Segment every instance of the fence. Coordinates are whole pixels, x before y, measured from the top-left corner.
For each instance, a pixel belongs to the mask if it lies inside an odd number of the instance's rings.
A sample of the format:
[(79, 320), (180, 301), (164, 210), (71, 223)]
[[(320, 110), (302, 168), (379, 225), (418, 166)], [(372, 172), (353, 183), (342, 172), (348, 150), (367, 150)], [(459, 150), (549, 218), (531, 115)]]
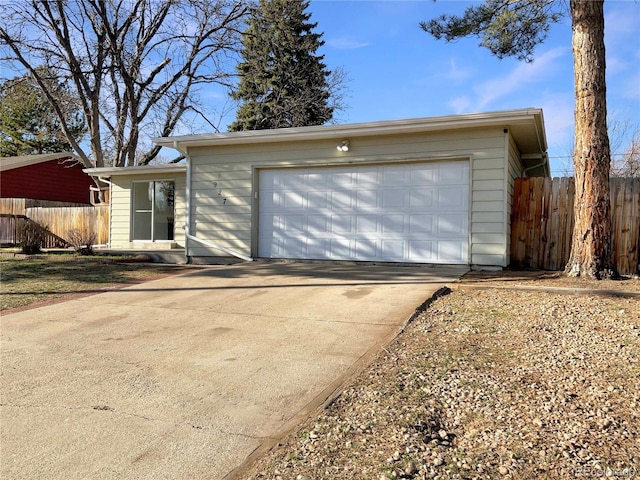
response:
[(109, 212), (108, 205), (91, 206), (20, 198), (2, 198), (0, 202), (0, 244), (5, 245), (13, 245), (19, 243), (17, 229), (20, 221), (27, 219), (47, 228), (50, 234), (45, 236), (44, 248), (67, 246), (70, 229), (86, 233), (95, 233), (96, 237), (94, 244), (108, 244)]
[(70, 207), (35, 207), (26, 209), (26, 216), (41, 225), (46, 226), (48, 230), (59, 237), (67, 239), (69, 231), (76, 230), (89, 233), (93, 232), (96, 235), (95, 244), (108, 244), (109, 210), (108, 204), (98, 206)]
[(17, 215), (0, 213), (0, 245), (15, 245), (18, 241), (18, 234), (19, 222), (21, 218), (26, 218), (26, 217)]
[(65, 202), (41, 200), (24, 198), (0, 198), (0, 214), (26, 215), (26, 208), (41, 207), (86, 207), (86, 204), (82, 204)]
[(42, 240), (41, 248), (63, 248), (69, 245), (67, 241), (44, 228), (44, 227), (23, 215), (0, 214), (0, 245), (14, 245), (20, 242), (24, 237), (24, 229), (31, 232), (36, 231), (41, 232), (37, 234)]
[[(562, 270), (569, 259), (573, 226), (573, 208), (575, 192), (573, 178), (519, 178), (515, 181), (511, 230), (511, 262), (513, 266), (549, 270)], [(612, 230), (611, 243), (614, 263), (619, 273), (626, 275), (638, 273), (640, 241), (640, 179), (615, 178), (610, 180), (610, 187)]]

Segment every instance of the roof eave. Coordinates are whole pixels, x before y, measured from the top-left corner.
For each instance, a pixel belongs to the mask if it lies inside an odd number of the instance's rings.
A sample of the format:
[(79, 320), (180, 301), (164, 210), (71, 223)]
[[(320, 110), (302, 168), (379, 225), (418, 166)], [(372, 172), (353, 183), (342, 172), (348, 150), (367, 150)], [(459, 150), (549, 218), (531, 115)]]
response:
[(91, 164), (87, 165), (82, 158), (70, 152), (58, 152), (56, 153), (39, 154), (8, 157), (3, 157), (0, 163), (0, 171), (6, 171), (18, 168), (26, 167), (55, 160), (64, 160), (71, 159), (75, 162), (86, 167), (91, 167)]
[(129, 167), (104, 167), (83, 169), (84, 172), (94, 177), (102, 177), (106, 178), (114, 176), (131, 175), (143, 175), (156, 174), (175, 173), (186, 172), (186, 164), (172, 164), (170, 165), (165, 165), (153, 166), (149, 165)]
[[(153, 138), (152, 141), (158, 145), (175, 149), (196, 147), (280, 142), (320, 140), (342, 137), (356, 137), (416, 133), (444, 130), (472, 128), (478, 128), (488, 126), (504, 126), (531, 122), (540, 123), (542, 115), (541, 109), (528, 108), (517, 110), (436, 117), (363, 123), (263, 130)], [(546, 151), (546, 139), (544, 145)]]

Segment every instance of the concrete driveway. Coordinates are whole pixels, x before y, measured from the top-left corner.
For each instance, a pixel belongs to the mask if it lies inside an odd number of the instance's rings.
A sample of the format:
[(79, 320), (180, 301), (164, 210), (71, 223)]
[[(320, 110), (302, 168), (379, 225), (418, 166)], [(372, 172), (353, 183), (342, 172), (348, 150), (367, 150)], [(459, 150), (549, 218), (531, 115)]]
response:
[(465, 267), (409, 267), (308, 264), (256, 263), (207, 268), (122, 289), (1, 317), (1, 449), (0, 478), (15, 479), (219, 479), (228, 476), (252, 454), (273, 443), (325, 401), (345, 380), (395, 335), (414, 310), (444, 284), (467, 272)]

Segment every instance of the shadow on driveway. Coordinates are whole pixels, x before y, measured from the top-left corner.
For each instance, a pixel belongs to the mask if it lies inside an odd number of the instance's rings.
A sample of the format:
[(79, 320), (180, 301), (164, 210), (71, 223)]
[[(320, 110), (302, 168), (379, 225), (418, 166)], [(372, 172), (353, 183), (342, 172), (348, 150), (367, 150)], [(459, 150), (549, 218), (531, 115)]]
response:
[(398, 267), (394, 266), (254, 263), (207, 268), (89, 297), (3, 316), (1, 333), (2, 443), (0, 474), (1, 478), (150, 478), (216, 479), (225, 477), (255, 452), (276, 441), (328, 398), (352, 373), (365, 365), (395, 335), (418, 306), (442, 286), (465, 274), (465, 267)]

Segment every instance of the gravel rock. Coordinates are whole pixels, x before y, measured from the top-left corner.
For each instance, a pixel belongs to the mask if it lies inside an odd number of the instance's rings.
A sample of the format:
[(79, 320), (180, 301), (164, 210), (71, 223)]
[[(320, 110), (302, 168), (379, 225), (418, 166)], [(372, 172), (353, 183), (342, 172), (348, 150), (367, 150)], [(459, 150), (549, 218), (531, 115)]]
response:
[[(514, 478), (518, 479), (623, 476), (630, 478), (640, 474), (640, 305), (639, 299), (600, 295), (558, 295), (553, 293), (502, 289), (460, 289), (436, 300), (326, 407), (251, 467), (242, 478), (366, 479), (425, 478), (446, 479)], [(563, 277), (557, 275), (533, 280), (496, 277), (494, 281), (501, 285), (509, 282), (526, 285), (563, 286)], [(630, 291), (640, 291), (640, 280), (628, 280), (618, 287)], [(566, 279), (566, 287), (585, 286), (585, 280)], [(585, 288), (598, 288), (601, 284), (593, 281)], [(604, 288), (615, 289), (611, 281)]]

